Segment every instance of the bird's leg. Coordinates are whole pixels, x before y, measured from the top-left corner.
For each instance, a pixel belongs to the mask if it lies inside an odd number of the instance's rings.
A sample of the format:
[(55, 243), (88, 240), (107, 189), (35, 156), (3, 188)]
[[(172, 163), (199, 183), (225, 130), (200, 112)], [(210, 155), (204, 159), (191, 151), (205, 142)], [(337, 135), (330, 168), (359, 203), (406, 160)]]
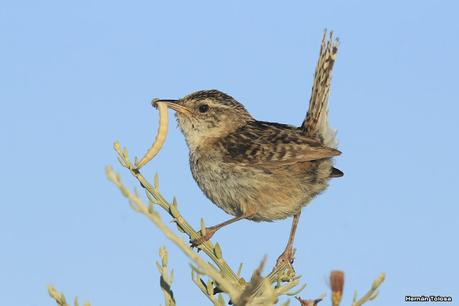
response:
[(190, 241), (191, 245), (191, 247), (195, 247), (210, 239), (215, 233), (217, 231), (221, 228), (227, 225), (231, 224), (235, 222), (253, 215), (253, 214), (244, 213), (239, 216), (237, 216), (219, 224), (210, 227), (206, 227), (206, 232), (204, 235), (201, 233), (202, 236), (196, 239)]
[(283, 253), (279, 256), (277, 260), (276, 265), (274, 268), (275, 269), (281, 264), (286, 261), (289, 266), (293, 263), (294, 257), (294, 253), (293, 244), (297, 227), (301, 213), (301, 211), (299, 212), (293, 216), (292, 226), (290, 232), (289, 239), (286, 247)]

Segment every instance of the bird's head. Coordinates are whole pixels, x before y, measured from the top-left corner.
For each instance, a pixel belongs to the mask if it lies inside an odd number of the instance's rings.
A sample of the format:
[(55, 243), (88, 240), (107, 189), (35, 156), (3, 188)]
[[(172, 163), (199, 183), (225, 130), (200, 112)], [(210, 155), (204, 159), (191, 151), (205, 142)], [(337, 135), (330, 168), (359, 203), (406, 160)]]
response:
[(244, 106), (228, 95), (217, 90), (203, 90), (188, 95), (178, 100), (156, 100), (153, 102), (166, 102), (169, 107), (176, 111), (176, 116), (178, 124), (183, 134), (190, 149), (193, 149), (210, 141), (229, 134), (250, 121), (254, 120), (244, 107)]

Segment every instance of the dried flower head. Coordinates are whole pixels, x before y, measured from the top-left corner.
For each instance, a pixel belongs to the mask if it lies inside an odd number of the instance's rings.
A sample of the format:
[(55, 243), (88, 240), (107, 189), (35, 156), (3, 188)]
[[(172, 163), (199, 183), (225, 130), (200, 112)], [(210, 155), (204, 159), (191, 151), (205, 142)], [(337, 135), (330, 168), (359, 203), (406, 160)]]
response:
[(334, 306), (338, 306), (340, 303), (342, 296), (344, 284), (344, 272), (340, 271), (332, 271), (330, 274), (330, 283), (332, 291), (332, 305)]

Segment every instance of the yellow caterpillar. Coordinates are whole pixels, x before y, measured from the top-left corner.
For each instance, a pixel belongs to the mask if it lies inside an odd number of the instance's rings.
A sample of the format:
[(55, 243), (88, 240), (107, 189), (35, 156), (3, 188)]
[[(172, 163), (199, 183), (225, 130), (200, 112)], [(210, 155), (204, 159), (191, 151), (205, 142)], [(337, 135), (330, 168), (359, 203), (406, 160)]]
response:
[(135, 163), (138, 170), (147, 163), (154, 158), (161, 149), (165, 141), (167, 135), (168, 125), (168, 107), (166, 103), (162, 102), (154, 102), (157, 106), (160, 115), (158, 131), (154, 142), (152, 145), (139, 162)]

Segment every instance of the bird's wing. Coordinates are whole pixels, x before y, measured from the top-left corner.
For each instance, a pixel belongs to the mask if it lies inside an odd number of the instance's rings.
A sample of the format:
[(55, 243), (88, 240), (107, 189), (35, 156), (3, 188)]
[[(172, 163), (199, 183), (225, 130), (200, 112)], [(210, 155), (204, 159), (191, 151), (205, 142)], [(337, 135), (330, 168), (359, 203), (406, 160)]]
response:
[(317, 140), (306, 136), (301, 130), (285, 125), (280, 124), (256, 121), (245, 126), (227, 136), (219, 141), (219, 145), (224, 149), (226, 162), (233, 162), (256, 166), (278, 166), (333, 157), (341, 154), (341, 152), (333, 148), (325, 147)]

